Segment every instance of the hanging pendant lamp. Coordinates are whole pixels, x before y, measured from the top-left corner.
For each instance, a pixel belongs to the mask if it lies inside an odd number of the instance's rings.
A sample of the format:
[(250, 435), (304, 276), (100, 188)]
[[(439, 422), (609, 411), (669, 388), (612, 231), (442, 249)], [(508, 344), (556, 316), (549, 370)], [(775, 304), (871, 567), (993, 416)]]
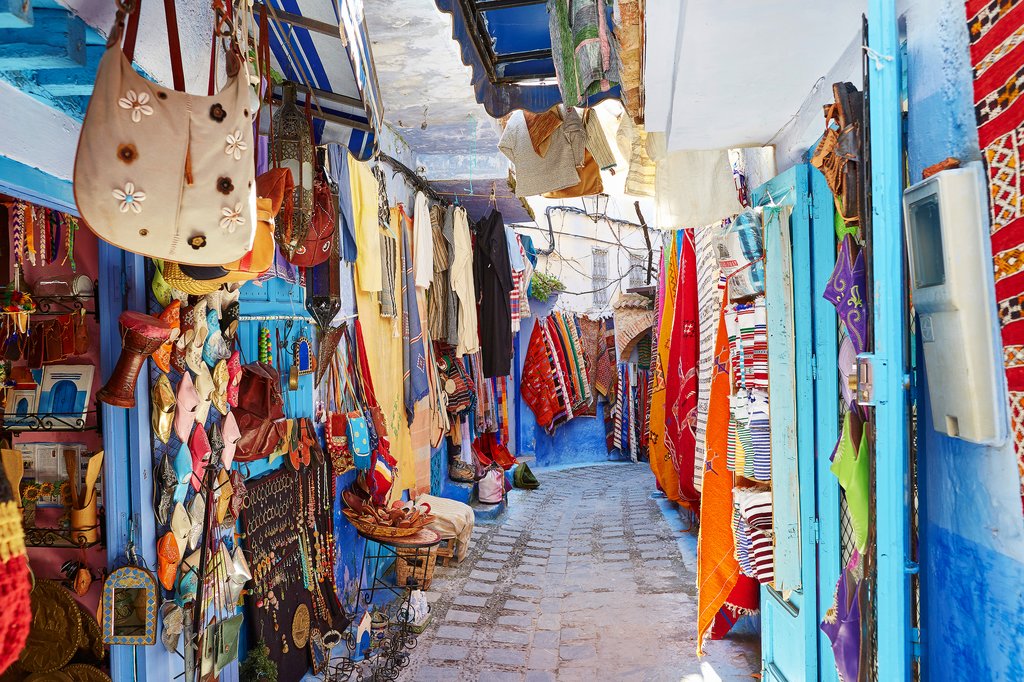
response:
[(280, 219), (275, 228), (275, 237), (281, 249), (289, 257), (304, 242), (311, 222), (313, 209), (314, 147), (311, 123), (305, 113), (296, 104), (296, 84), (287, 80), (283, 86), (283, 103), (273, 114), (271, 145), (271, 155), (275, 166), (290, 169), (294, 183), (294, 209), (291, 225)]

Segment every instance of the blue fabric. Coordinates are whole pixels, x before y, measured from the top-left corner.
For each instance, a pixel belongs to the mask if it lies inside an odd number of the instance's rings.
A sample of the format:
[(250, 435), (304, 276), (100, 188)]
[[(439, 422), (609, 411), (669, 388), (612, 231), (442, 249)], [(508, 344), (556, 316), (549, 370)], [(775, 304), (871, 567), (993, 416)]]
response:
[(537, 258), (537, 252), (533, 242), (532, 238), (526, 235), (519, 235), (527, 258), (535, 269), (536, 268), (538, 259)]
[(408, 423), (412, 424), (414, 417), (416, 403), (427, 395), (429, 391), (425, 350), (416, 293), (415, 280), (408, 236), (408, 221), (403, 214), (401, 234), (403, 315), (403, 341), (404, 399)]
[(357, 255), (357, 250), (354, 232), (354, 221), (353, 217), (350, 179), (348, 165), (348, 150), (340, 145), (330, 144), (328, 148), (330, 172), (331, 176), (338, 187), (339, 197), (339, 219), (341, 258), (348, 262), (355, 262)]
[(511, 226), (506, 225), (505, 230), (511, 267), (513, 271), (518, 272), (525, 270), (525, 264), (516, 239), (516, 234), (514, 230)]

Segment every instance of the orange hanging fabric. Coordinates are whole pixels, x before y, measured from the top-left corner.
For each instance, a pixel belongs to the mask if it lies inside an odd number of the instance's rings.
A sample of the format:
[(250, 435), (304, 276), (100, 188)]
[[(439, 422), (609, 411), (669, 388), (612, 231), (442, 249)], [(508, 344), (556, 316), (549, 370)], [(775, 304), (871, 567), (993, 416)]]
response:
[(669, 351), (674, 319), (674, 313), (679, 275), (679, 257), (680, 233), (675, 232), (667, 248), (663, 250), (664, 265), (661, 273), (664, 289), (652, 383), (649, 437), (649, 449), (650, 465), (660, 488), (671, 501), (679, 503), (680, 499), (677, 473), (668, 448), (666, 421), (666, 369), (669, 364)]

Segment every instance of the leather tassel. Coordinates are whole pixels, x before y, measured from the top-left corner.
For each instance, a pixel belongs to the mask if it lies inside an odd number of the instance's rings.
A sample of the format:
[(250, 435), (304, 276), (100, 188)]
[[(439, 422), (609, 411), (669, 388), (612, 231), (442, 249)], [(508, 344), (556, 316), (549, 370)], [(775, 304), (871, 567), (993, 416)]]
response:
[(190, 147), (186, 151), (185, 167), (184, 174), (186, 183), (189, 185), (193, 185), (193, 179), (191, 161), (191, 156)]

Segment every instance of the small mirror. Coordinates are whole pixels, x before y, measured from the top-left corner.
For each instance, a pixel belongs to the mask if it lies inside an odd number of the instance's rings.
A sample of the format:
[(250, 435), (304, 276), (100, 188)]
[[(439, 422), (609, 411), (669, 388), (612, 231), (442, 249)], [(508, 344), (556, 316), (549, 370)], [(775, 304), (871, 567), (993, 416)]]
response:
[(314, 371), (316, 362), (309, 339), (302, 335), (294, 344), (293, 349), (293, 363), (298, 369), (298, 374), (303, 375), (309, 374)]
[(151, 645), (155, 643), (157, 594), (156, 581), (148, 571), (134, 566), (126, 566), (113, 571), (104, 584), (102, 608), (103, 621), (102, 626), (104, 643), (114, 645)]

